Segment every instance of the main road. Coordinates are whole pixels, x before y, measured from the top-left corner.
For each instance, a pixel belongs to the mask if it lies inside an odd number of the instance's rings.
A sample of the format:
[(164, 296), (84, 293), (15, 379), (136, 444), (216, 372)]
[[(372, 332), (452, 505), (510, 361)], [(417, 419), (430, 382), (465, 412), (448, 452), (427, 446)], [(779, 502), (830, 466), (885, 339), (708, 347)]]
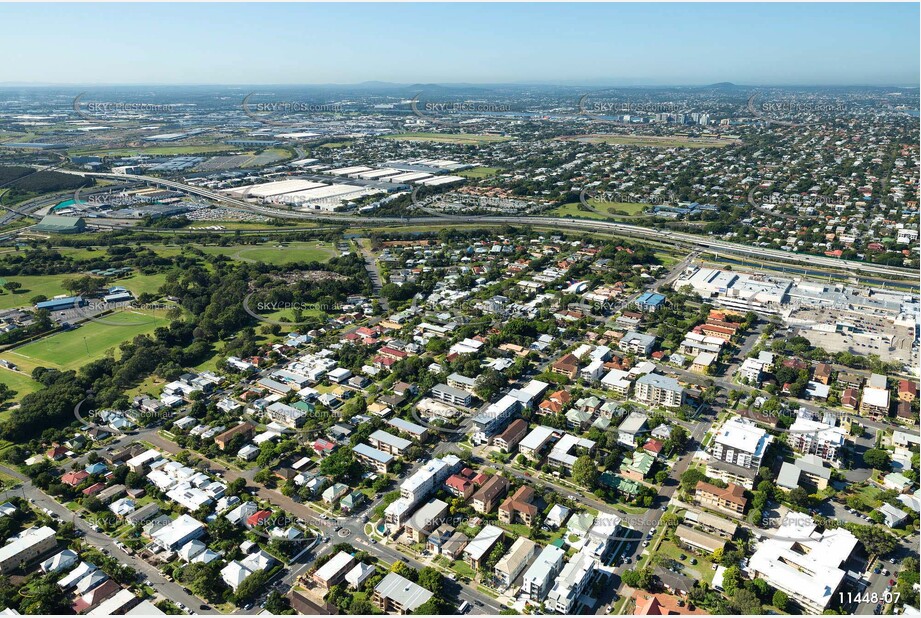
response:
[[(426, 225), (452, 223), (470, 223), (488, 225), (533, 225), (598, 232), (602, 232), (687, 245), (708, 253), (726, 254), (795, 263), (813, 267), (817, 266), (855, 274), (859, 273), (900, 277), (915, 280), (918, 272), (906, 268), (866, 263), (759, 247), (752, 247), (697, 235), (616, 222), (533, 216), (514, 217), (502, 216), (465, 217), (461, 216), (434, 216), (401, 218), (364, 216), (360, 217), (331, 213), (309, 212), (271, 208), (237, 199), (211, 190), (157, 177), (137, 175), (129, 177), (133, 180), (164, 187), (199, 196), (221, 204), (225, 207), (277, 218), (304, 219), (333, 222), (353, 226), (386, 225)], [(73, 174), (126, 181), (125, 175), (69, 171)]]

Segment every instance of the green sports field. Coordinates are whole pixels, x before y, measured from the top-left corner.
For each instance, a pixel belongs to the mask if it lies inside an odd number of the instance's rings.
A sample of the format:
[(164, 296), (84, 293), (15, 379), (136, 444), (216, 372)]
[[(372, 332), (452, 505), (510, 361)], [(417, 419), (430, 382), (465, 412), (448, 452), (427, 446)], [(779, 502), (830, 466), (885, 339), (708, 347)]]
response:
[(16, 392), (16, 396), (13, 401), (18, 401), (24, 396), (40, 389), (42, 385), (33, 380), (27, 375), (4, 368), (0, 368), (0, 384), (5, 384)]
[(293, 262), (325, 261), (339, 254), (338, 250), (330, 243), (318, 241), (312, 242), (295, 242), (283, 243), (275, 242), (256, 245), (240, 245), (227, 247), (215, 246), (200, 247), (204, 253), (212, 255), (225, 255), (235, 260), (253, 262), (262, 262), (275, 265)]
[(30, 373), (36, 367), (41, 366), (65, 370), (76, 369), (87, 363), (104, 356), (107, 351), (118, 347), (122, 342), (130, 340), (138, 335), (152, 333), (157, 327), (169, 325), (164, 311), (149, 311), (123, 310), (104, 317), (105, 323), (97, 321), (87, 321), (72, 330), (55, 334), (4, 353), (0, 357), (14, 363), (23, 371)]

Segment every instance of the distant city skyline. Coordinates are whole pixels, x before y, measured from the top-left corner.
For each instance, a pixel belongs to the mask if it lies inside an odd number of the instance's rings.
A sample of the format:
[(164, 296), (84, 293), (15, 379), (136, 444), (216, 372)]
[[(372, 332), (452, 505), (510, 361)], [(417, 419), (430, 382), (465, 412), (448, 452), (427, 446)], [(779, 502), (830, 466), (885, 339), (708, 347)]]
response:
[(18, 60), (0, 65), (0, 86), (41, 84), (236, 85), (356, 84), (366, 82), (644, 86), (701, 85), (723, 82), (757, 86), (875, 86), (916, 87), (919, 82), (919, 7), (917, 3), (753, 4), (418, 4), (101, 4), (3, 5), (0, 12), (7, 27), (0, 43), (1, 57)]

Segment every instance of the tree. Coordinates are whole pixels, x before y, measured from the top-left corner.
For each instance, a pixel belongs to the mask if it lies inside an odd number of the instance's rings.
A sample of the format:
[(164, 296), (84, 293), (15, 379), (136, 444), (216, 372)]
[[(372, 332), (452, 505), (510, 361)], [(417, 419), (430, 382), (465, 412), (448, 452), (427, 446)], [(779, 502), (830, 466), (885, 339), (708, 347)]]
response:
[(433, 593), (437, 595), (441, 595), (443, 583), (443, 575), (436, 569), (432, 567), (425, 567), (419, 570), (417, 584)]
[(3, 284), (3, 288), (13, 293), (22, 288), (22, 284), (18, 282), (13, 281), (9, 281)]
[(40, 580), (37, 584), (31, 586), (29, 597), (23, 601), (22, 605), (23, 613), (28, 614), (61, 614), (70, 607), (64, 596), (54, 581), (53, 575), (47, 575)]
[(443, 613), (442, 603), (437, 596), (434, 596), (413, 611), (413, 615), (423, 615), (432, 616), (439, 615)]
[(772, 604), (778, 609), (783, 612), (786, 612), (789, 601), (788, 595), (782, 591), (778, 590), (774, 594), (772, 598)]
[(805, 505), (808, 500), (808, 492), (801, 487), (796, 487), (790, 491), (788, 497), (790, 502), (795, 505), (800, 506)]
[(890, 457), (887, 451), (880, 449), (869, 449), (864, 453), (863, 458), (864, 463), (869, 467), (879, 470), (887, 470), (890, 466)]
[(853, 523), (847, 523), (844, 527), (852, 533), (864, 546), (870, 555), (884, 556), (893, 551), (897, 545), (897, 538), (879, 527), (861, 525)]
[(741, 571), (737, 565), (731, 565), (724, 572), (723, 585), (723, 589), (727, 596), (733, 597), (737, 591), (741, 583)]
[(371, 602), (366, 599), (358, 598), (354, 598), (348, 610), (349, 614), (354, 615), (370, 615), (375, 613), (375, 607)]
[(267, 576), (266, 571), (256, 571), (244, 579), (238, 586), (235, 592), (235, 596), (237, 600), (237, 604), (245, 603), (254, 599), (262, 593), (265, 587)]
[(680, 487), (686, 492), (692, 491), (696, 486), (698, 482), (706, 479), (705, 475), (699, 468), (690, 468), (682, 474), (680, 480)]
[(506, 385), (507, 380), (501, 373), (491, 368), (484, 371), (475, 381), (475, 391), (478, 397), (484, 400), (488, 400), (502, 389)]
[(622, 580), (628, 587), (647, 590), (652, 586), (653, 578), (651, 571), (647, 568), (638, 570), (628, 570), (623, 573)]
[(416, 570), (400, 560), (397, 560), (392, 563), (390, 571), (399, 575), (413, 582), (417, 580), (419, 574)]
[(572, 477), (575, 482), (589, 489), (594, 489), (596, 485), (599, 474), (594, 460), (589, 455), (584, 455), (577, 458), (572, 467)]
[(763, 613), (761, 604), (756, 594), (750, 590), (743, 588), (739, 588), (732, 597), (732, 604), (737, 610), (740, 615), (755, 615)]
[[(269, 614), (276, 615), (288, 615), (296, 613), (291, 607), (289, 599), (275, 590), (272, 590), (267, 596), (264, 608)], [(351, 608), (350, 606), (350, 612), (354, 607), (354, 602)]]

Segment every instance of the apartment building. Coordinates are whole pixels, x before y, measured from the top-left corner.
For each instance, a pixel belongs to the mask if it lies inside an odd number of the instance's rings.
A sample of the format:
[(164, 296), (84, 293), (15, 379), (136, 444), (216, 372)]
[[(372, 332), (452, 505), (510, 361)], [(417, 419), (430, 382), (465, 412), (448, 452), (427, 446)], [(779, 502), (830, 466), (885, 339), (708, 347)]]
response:
[(559, 437), (556, 429), (542, 425), (534, 428), (526, 435), (518, 445), (519, 453), (534, 460), (538, 459), (540, 452), (552, 441)]
[(387, 473), (389, 466), (395, 459), (394, 455), (363, 443), (354, 446), (352, 450), (355, 457), (362, 464), (368, 466), (381, 473)]
[(509, 550), (497, 563), (494, 570), (495, 575), (501, 586), (508, 587), (512, 585), (532, 560), (537, 556), (540, 549), (538, 545), (531, 540), (524, 537), (518, 537)]
[(703, 481), (699, 481), (695, 488), (695, 501), (701, 506), (722, 512), (735, 517), (741, 517), (744, 512), (747, 502), (744, 496), (744, 488), (739, 485), (730, 482), (726, 488), (721, 488)]
[(547, 595), (555, 579), (562, 569), (566, 554), (565, 550), (553, 545), (546, 545), (525, 573), (523, 577), (522, 592), (527, 595), (530, 601), (537, 603), (541, 602)]
[(522, 419), (516, 419), (498, 436), (493, 440), (493, 444), (498, 447), (504, 452), (508, 453), (514, 450), (522, 440), (528, 432), (528, 422)]
[(396, 573), (388, 573), (375, 587), (372, 599), (376, 607), (385, 613), (394, 613), (402, 615), (411, 614), (432, 598), (434, 594)]
[(648, 356), (652, 351), (655, 344), (655, 336), (647, 334), (630, 331), (625, 334), (621, 339), (618, 346), (621, 351), (644, 356)]
[(454, 387), (448, 384), (439, 384), (432, 388), (430, 394), (433, 399), (452, 405), (467, 407), (471, 405), (473, 397), (469, 391)]
[(472, 505), (477, 512), (483, 514), (491, 512), (497, 505), (499, 500), (504, 497), (508, 489), (508, 482), (502, 475), (492, 475), (473, 496), (472, 501)]
[(498, 515), (501, 522), (508, 524), (521, 523), (530, 527), (538, 514), (538, 508), (533, 504), (534, 496), (534, 490), (527, 486), (523, 485), (512, 495), (507, 498), (499, 507)]
[(657, 407), (676, 408), (681, 406), (684, 402), (684, 389), (675, 378), (649, 373), (638, 378), (635, 385), (635, 396), (637, 400), (651, 406)]
[(43, 526), (26, 529), (7, 540), (6, 544), (0, 547), (0, 574), (7, 574), (16, 569), (22, 564), (28, 564), (57, 546), (55, 532), (51, 527)]
[(763, 579), (772, 587), (785, 593), (808, 614), (821, 615), (831, 604), (840, 602), (838, 592), (844, 584), (847, 576), (845, 565), (858, 544), (856, 537), (844, 528), (828, 529), (821, 533), (816, 531), (817, 526), (800, 513), (796, 517), (787, 517), (775, 535), (762, 541), (748, 563), (746, 574), (753, 579)]
[(386, 453), (396, 456), (401, 456), (405, 450), (412, 445), (411, 441), (389, 433), (382, 430), (375, 430), (368, 438), (368, 443), (373, 447)]
[(596, 571), (596, 562), (589, 554), (579, 552), (564, 567), (556, 579), (553, 587), (548, 594), (545, 604), (546, 608), (559, 614), (575, 614), (578, 607), (578, 599), (588, 590)]
[(788, 430), (788, 443), (793, 450), (800, 453), (816, 455), (822, 459), (831, 462), (836, 461), (840, 450), (844, 446), (846, 436), (843, 428), (799, 416)]
[(504, 534), (501, 528), (491, 525), (486, 525), (467, 545), (463, 551), (464, 561), (477, 572), (493, 550), (497, 543), (502, 541)]

